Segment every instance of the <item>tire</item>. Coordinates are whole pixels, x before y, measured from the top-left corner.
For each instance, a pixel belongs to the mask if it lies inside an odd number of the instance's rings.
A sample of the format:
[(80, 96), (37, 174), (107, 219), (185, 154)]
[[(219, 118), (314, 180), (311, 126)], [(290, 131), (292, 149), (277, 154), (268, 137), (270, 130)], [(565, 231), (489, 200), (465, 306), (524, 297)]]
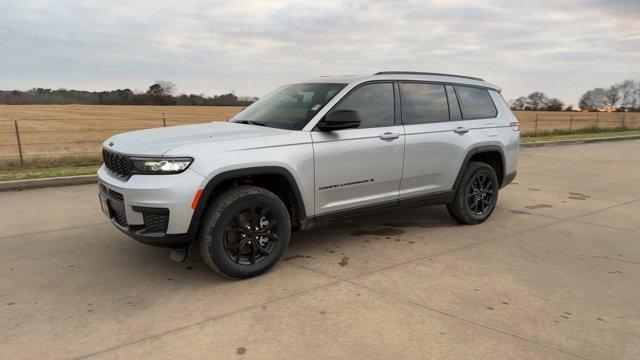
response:
[(204, 215), (203, 224), (199, 233), (199, 241), (201, 258), (214, 270), (224, 276), (234, 279), (242, 279), (252, 277), (264, 273), (272, 267), (279, 261), (287, 246), (290, 238), (291, 226), (288, 210), (282, 201), (274, 194), (260, 187), (243, 185), (228, 190), (217, 196), (207, 209)]
[[(480, 162), (470, 162), (465, 169), (460, 183), (457, 189), (452, 203), (447, 205), (447, 209), (450, 215), (456, 220), (465, 224), (478, 224), (484, 222), (492, 213), (497, 203), (499, 187), (497, 176), (494, 169), (486, 163)], [(485, 184), (484, 187), (479, 184)]]

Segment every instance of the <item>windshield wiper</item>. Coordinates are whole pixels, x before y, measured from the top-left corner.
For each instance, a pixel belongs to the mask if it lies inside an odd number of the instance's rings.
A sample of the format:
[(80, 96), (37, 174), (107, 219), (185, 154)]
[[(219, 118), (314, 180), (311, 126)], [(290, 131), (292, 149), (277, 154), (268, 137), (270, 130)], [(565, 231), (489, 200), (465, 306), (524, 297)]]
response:
[(265, 123), (249, 120), (238, 120), (234, 122), (238, 123), (247, 124), (261, 126), (266, 126), (266, 124)]

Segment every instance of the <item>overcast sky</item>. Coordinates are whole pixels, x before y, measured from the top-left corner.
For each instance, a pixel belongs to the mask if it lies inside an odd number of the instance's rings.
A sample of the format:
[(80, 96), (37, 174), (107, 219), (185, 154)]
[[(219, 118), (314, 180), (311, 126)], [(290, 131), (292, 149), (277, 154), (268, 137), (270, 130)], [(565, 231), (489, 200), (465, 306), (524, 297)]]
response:
[(502, 87), (506, 98), (513, 98), (539, 90), (573, 105), (583, 92), (593, 87), (610, 85), (628, 78), (640, 79), (640, 4), (638, 0), (486, 1), (221, 1), (60, 1), (0, 0), (0, 89), (27, 89), (34, 87), (104, 90), (120, 88), (145, 89), (155, 80), (175, 81), (179, 92), (213, 94), (232, 91), (239, 95), (261, 95), (281, 83), (328, 74), (358, 74), (386, 70), (409, 70), (452, 73), (479, 76)]

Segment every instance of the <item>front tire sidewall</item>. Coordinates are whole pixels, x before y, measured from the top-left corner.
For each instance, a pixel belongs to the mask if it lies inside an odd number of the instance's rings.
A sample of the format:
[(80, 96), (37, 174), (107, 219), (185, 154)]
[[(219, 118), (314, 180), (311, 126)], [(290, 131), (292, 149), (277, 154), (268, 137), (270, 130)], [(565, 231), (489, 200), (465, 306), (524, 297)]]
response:
[[(213, 225), (213, 229), (205, 229), (206, 233), (211, 235), (202, 240), (207, 242), (204, 251), (217, 270), (227, 277), (234, 278), (246, 278), (258, 275), (266, 271), (276, 264), (284, 252), (288, 244), (290, 236), (290, 220), (287, 209), (281, 201), (272, 194), (251, 194), (243, 196), (237, 199), (223, 209)], [(276, 234), (278, 239), (273, 250), (268, 256), (257, 263), (252, 265), (241, 265), (232, 260), (226, 252), (224, 245), (224, 237), (227, 224), (234, 218), (237, 213), (251, 206), (268, 207), (271, 211), (274, 218), (278, 223)]]

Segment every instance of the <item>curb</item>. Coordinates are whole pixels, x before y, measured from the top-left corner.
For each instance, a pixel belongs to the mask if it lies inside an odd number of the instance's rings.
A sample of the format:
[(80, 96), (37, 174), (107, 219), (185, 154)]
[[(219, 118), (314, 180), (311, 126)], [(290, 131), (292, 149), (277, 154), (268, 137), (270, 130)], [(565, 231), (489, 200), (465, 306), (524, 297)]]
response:
[[(5, 191), (52, 187), (66, 186), (86, 184), (97, 183), (97, 175), (83, 175), (79, 176), (72, 176), (52, 178), (33, 179), (23, 180), (17, 180), (0, 182), (0, 192)], [(577, 144), (614, 141), (640, 139), (640, 135), (630, 135), (626, 136), (616, 136), (597, 138), (575, 139), (567, 140), (545, 141), (526, 143), (520, 144), (520, 148), (533, 148), (547, 146), (556, 146)]]
[(32, 179), (22, 180), (17, 180), (0, 182), (0, 192), (4, 191), (30, 189), (48, 187), (54, 187), (97, 183), (97, 175), (82, 175), (78, 176), (71, 176), (51, 178)]
[(625, 140), (640, 139), (640, 135), (629, 135), (625, 136), (617, 136), (594, 138), (575, 139), (563, 140), (545, 141), (541, 141), (526, 143), (521, 143), (519, 148), (532, 148), (546, 146), (556, 146), (577, 144), (590, 143), (601, 142), (616, 141)]

